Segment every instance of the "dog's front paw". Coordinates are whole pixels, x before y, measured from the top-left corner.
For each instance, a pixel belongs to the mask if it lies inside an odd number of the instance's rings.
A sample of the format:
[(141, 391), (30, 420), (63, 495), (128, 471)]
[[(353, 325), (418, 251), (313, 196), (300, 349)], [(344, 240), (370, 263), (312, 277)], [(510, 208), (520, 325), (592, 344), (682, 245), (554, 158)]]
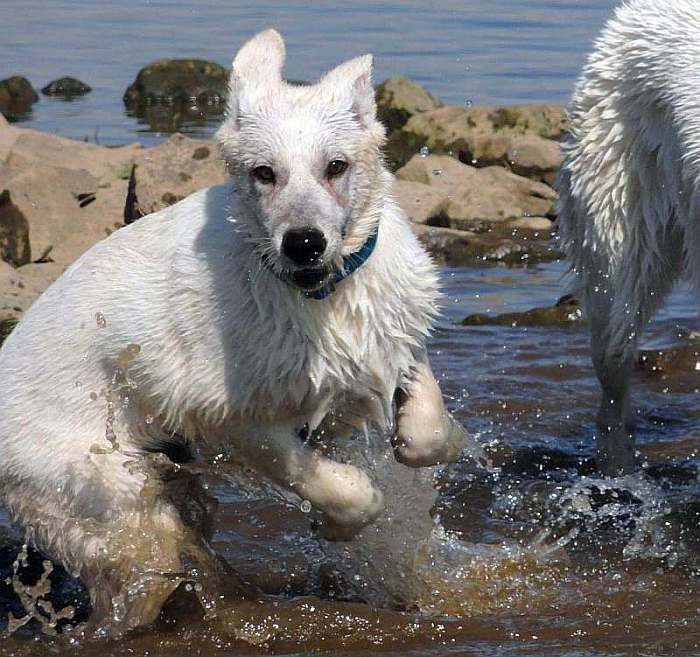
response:
[(392, 441), (396, 458), (400, 463), (412, 467), (425, 467), (455, 462), (460, 456), (466, 435), (465, 429), (447, 414), (442, 425), (433, 429), (411, 426), (411, 422), (405, 417), (399, 417), (396, 434)]
[(315, 506), (325, 515), (320, 527), (321, 535), (329, 540), (350, 540), (364, 527), (373, 522), (382, 512), (384, 505), (383, 494), (372, 482), (366, 473), (353, 466), (334, 463), (332, 467), (332, 478), (324, 482), (319, 481), (315, 482), (316, 489), (325, 488), (324, 495), (318, 496)]

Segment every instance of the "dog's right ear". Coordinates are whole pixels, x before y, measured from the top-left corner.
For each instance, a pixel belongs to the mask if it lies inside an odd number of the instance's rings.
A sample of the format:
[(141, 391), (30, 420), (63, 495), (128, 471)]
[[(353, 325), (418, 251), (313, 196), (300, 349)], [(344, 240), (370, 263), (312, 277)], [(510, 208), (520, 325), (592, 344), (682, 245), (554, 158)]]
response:
[(219, 140), (225, 143), (228, 134), (237, 132), (238, 120), (254, 103), (261, 93), (281, 83), (282, 79), (282, 71), (286, 54), (284, 42), (280, 34), (275, 29), (268, 29), (256, 35), (242, 46), (233, 60), (229, 86), (229, 95), (227, 105), (227, 119), (216, 134)]

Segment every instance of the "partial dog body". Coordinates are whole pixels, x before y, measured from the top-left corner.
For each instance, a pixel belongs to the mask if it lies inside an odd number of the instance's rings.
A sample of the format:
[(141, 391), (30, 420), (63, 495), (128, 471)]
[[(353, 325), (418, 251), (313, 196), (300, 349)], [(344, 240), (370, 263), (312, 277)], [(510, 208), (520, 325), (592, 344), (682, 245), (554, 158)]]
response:
[(700, 0), (633, 0), (624, 4), (604, 29), (576, 87), (570, 109), (571, 137), (565, 144), (565, 160), (558, 183), (560, 195), (559, 229), (566, 251), (572, 260), (579, 293), (590, 323), (594, 364), (603, 392), (598, 421), (598, 449), (602, 471), (611, 476), (634, 470), (634, 415), (629, 399), (629, 381), (641, 332), (680, 275), (685, 274), (697, 288), (700, 282), (700, 106), (697, 99), (700, 86)]
[[(160, 452), (198, 438), (216, 453), (240, 461), (324, 512), (328, 534), (347, 537), (375, 518), (382, 508), (382, 492), (361, 469), (329, 460), (302, 440), (310, 431), (338, 435), (370, 425), (394, 431), (397, 458), (409, 465), (422, 466), (456, 459), (464, 433), (446, 411), (426, 357), (425, 340), (436, 312), (438, 273), (391, 196), (391, 179), (378, 154), (384, 131), (376, 121), (369, 56), (343, 64), (311, 87), (296, 87), (281, 81), (284, 47), (275, 31), (266, 31), (243, 46), (233, 63), (229, 117), (219, 133), (233, 180), (225, 186), (209, 188), (117, 232), (85, 254), (35, 303), (0, 350), (0, 478), (2, 495), (15, 520), (27, 528), (40, 548), (86, 579), (100, 618), (111, 616), (117, 631), (151, 620), (188, 566), (216, 571), (216, 561), (166, 493), (175, 466)], [(329, 279), (375, 235), (376, 247), (363, 264), (324, 299), (312, 297), (320, 288), (329, 293)], [(397, 388), (405, 398), (396, 417), (392, 406)], [(312, 237), (321, 244), (309, 252)]]

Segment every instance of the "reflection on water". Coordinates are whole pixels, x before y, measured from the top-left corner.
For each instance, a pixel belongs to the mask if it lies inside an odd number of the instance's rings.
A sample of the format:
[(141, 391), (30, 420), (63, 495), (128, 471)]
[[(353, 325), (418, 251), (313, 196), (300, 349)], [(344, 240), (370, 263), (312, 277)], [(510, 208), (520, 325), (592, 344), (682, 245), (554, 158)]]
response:
[[(219, 502), (212, 545), (240, 574), (265, 592), (262, 599), (242, 602), (233, 594), (218, 600), (206, 619), (196, 601), (196, 586), (178, 592), (158, 625), (115, 642), (43, 638), (38, 642), (15, 635), (0, 642), (0, 655), (49, 655), (63, 640), (74, 641), (70, 651), (83, 657), (129, 654), (181, 655), (190, 650), (205, 655), (301, 654), (311, 650), (343, 655), (534, 655), (540, 656), (699, 655), (700, 633), (697, 622), (700, 605), (700, 407), (696, 385), (686, 379), (677, 387), (674, 377), (637, 379), (634, 392), (640, 419), (640, 449), (646, 472), (614, 480), (598, 479), (592, 466), (592, 437), (598, 390), (589, 360), (586, 331), (581, 328), (465, 327), (453, 323), (469, 313), (515, 311), (552, 302), (563, 292), (561, 264), (549, 264), (529, 269), (448, 269), (445, 318), (431, 342), (432, 359), (454, 411), (491, 455), (489, 468), (466, 460), (442, 470), (410, 470), (396, 463), (382, 443), (368, 452), (364, 438), (338, 446), (343, 458), (369, 469), (384, 490), (388, 507), (383, 517), (351, 543), (335, 544), (320, 540), (314, 528), (316, 518), (297, 500), (281, 495), (243, 473), (220, 464), (213, 473), (193, 466), (192, 474)], [(647, 342), (660, 347), (699, 327), (689, 292), (680, 288), (648, 332)], [(55, 585), (65, 596), (53, 603), (56, 612), (81, 597), (66, 577)], [(11, 578), (16, 550), (0, 554), (0, 565)], [(0, 600), (3, 615), (8, 612), (9, 594), (5, 589)], [(41, 583), (41, 560), (28, 587)]]
[[(355, 2), (256, 1), (202, 0), (192, 4), (168, 0), (123, 0), (117, 4), (84, 0), (2, 0), (3, 36), (0, 40), (0, 79), (16, 73), (26, 75), (37, 89), (50, 80), (65, 75), (77, 76), (94, 88), (91, 93), (70, 103), (44, 97), (34, 107), (27, 126), (79, 139), (86, 138), (108, 144), (138, 140), (145, 144), (155, 144), (161, 137), (125, 114), (121, 97), (141, 67), (159, 58), (187, 57), (202, 58), (228, 65), (240, 42), (270, 25), (279, 29), (288, 41), (288, 78), (305, 80), (316, 79), (334, 64), (367, 51), (375, 53), (377, 81), (396, 74), (415, 79), (450, 104), (508, 104), (520, 102), (567, 102), (574, 80), (596, 34), (618, 1), (614, 0), (490, 0), (362, 0)], [(189, 133), (196, 136), (211, 134), (216, 120), (190, 126)]]

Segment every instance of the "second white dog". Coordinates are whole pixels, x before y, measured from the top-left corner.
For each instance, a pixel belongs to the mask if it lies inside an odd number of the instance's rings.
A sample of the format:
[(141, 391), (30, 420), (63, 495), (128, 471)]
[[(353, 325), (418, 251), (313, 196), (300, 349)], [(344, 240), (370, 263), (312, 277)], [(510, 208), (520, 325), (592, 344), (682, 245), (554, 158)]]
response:
[(565, 145), (566, 157), (559, 180), (561, 204), (558, 222), (566, 250), (572, 259), (581, 298), (590, 322), (594, 365), (603, 390), (598, 422), (598, 448), (603, 471), (609, 475), (625, 474), (635, 468), (633, 411), (629, 399), (629, 383), (640, 333), (668, 293), (674, 281), (684, 274), (700, 289), (700, 126), (700, 0), (633, 0), (624, 4), (605, 28), (578, 82), (570, 109), (571, 137)]
[[(121, 230), (87, 252), (36, 302), (0, 350), (0, 491), (15, 520), (29, 530), (40, 548), (86, 579), (98, 616), (111, 617), (119, 629), (153, 619), (185, 561), (207, 561), (206, 549), (195, 542), (178, 506), (164, 493), (168, 459), (150, 456), (199, 439), (292, 491), (326, 515), (329, 533), (347, 536), (373, 520), (382, 508), (382, 492), (361, 469), (329, 460), (303, 441), (311, 431), (339, 435), (373, 423), (385, 430), (395, 425), (396, 456), (407, 465), (422, 466), (456, 459), (465, 434), (446, 411), (426, 357), (425, 340), (437, 309), (437, 272), (391, 196), (392, 177), (383, 167), (379, 150), (385, 132), (376, 119), (370, 55), (354, 59), (333, 70), (314, 86), (293, 86), (282, 81), (284, 46), (278, 33), (267, 30), (248, 42), (234, 58), (228, 118), (219, 133), (232, 178), (231, 184), (205, 190)], [(391, 409), (397, 390), (401, 391), (398, 416)]]

